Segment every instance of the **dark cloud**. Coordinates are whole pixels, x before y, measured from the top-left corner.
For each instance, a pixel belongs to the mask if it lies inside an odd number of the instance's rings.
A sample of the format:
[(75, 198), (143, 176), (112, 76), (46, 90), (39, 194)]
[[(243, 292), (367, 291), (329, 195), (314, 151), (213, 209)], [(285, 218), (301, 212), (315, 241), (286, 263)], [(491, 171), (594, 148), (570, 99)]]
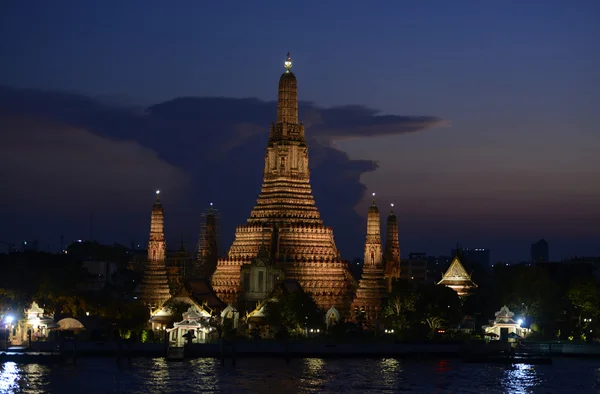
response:
[[(144, 241), (147, 235), (148, 212), (153, 200), (151, 191), (156, 187), (164, 189), (167, 234), (178, 239), (181, 234), (190, 244), (198, 237), (200, 212), (212, 202), (222, 210), (222, 245), (229, 245), (236, 225), (244, 222), (253, 206), (260, 188), (264, 152), (270, 123), (275, 120), (277, 103), (251, 99), (213, 98), (179, 98), (151, 106), (144, 110), (118, 107), (71, 94), (0, 88), (1, 149), (0, 169), (16, 187), (2, 199), (10, 201), (10, 207), (21, 205), (19, 212), (26, 212), (23, 206), (52, 207), (44, 220), (31, 213), (26, 230), (30, 237), (58, 237), (57, 232), (72, 234), (76, 238), (84, 238), (92, 231), (82, 218), (79, 229), (48, 225), (57, 222), (61, 215), (88, 210), (96, 215), (94, 236), (105, 242), (121, 237)], [(418, 131), (442, 123), (440, 118), (379, 115), (377, 111), (361, 106), (321, 108), (312, 103), (301, 102), (300, 115), (307, 127), (314, 194), (326, 224), (335, 227), (337, 244), (346, 257), (358, 256), (362, 248), (363, 220), (354, 210), (366, 190), (360, 180), (361, 174), (377, 169), (377, 162), (352, 159), (331, 144), (335, 139), (395, 134)], [(26, 229), (2, 231), (8, 237)]]

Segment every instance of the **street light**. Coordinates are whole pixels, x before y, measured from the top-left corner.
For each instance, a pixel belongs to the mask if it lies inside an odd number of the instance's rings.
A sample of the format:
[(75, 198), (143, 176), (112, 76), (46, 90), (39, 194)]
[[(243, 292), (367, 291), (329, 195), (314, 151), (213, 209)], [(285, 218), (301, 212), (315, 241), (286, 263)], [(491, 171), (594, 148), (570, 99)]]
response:
[(9, 325), (14, 321), (14, 317), (9, 315), (5, 317), (5, 323)]

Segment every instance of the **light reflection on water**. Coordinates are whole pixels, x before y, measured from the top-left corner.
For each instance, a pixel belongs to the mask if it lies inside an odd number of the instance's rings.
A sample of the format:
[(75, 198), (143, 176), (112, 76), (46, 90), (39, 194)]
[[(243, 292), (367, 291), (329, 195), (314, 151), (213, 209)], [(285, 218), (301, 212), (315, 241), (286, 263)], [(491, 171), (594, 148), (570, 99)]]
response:
[(600, 360), (555, 359), (554, 365), (521, 365), (505, 366), (486, 364), (467, 364), (457, 360), (406, 360), (389, 358), (379, 359), (294, 359), (288, 364), (280, 358), (237, 359), (237, 367), (231, 366), (231, 359), (224, 368), (217, 359), (197, 359), (180, 362), (168, 362), (163, 359), (134, 359), (131, 364), (126, 362), (119, 364), (112, 358), (83, 359), (70, 366), (4, 363), (0, 365), (0, 393), (64, 393), (68, 392), (89, 394), (102, 393), (152, 393), (161, 394), (194, 392), (295, 393), (355, 393), (359, 392), (380, 393), (516, 393), (600, 393)]
[(533, 388), (541, 384), (542, 380), (537, 374), (535, 366), (524, 364), (518, 364), (508, 368), (504, 372), (504, 376), (500, 378), (501, 386), (508, 392), (516, 394), (523, 394), (533, 392)]
[(9, 390), (13, 390), (18, 387), (17, 382), (19, 375), (20, 371), (17, 366), (15, 362), (6, 362), (1, 366), (0, 373), (0, 392), (8, 392)]

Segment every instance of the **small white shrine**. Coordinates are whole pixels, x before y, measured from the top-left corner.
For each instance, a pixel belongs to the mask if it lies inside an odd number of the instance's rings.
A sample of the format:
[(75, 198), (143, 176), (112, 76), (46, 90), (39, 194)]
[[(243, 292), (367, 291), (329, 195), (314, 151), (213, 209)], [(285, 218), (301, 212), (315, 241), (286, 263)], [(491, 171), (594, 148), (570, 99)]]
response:
[(531, 331), (529, 328), (523, 327), (520, 325), (524, 322), (520, 319), (516, 320), (513, 319), (514, 313), (510, 311), (508, 307), (505, 304), (499, 311), (495, 313), (495, 320), (490, 320), (490, 324), (482, 327), (487, 338), (494, 340), (502, 340), (512, 342), (526, 337)]
[(57, 323), (54, 322), (53, 316), (44, 316), (44, 309), (42, 308), (34, 301), (29, 308), (24, 308), (25, 319), (19, 322), (18, 333), (18, 338), (21, 343), (25, 343), (29, 341), (29, 335), (31, 335), (31, 340), (34, 341), (46, 338), (48, 337), (49, 330), (54, 329), (59, 327)]
[(171, 346), (176, 347), (182, 347), (187, 343), (206, 343), (208, 334), (214, 329), (209, 325), (211, 314), (196, 305), (191, 305), (185, 313), (183, 313), (183, 321), (174, 323), (174, 328), (166, 329), (169, 334), (169, 341)]

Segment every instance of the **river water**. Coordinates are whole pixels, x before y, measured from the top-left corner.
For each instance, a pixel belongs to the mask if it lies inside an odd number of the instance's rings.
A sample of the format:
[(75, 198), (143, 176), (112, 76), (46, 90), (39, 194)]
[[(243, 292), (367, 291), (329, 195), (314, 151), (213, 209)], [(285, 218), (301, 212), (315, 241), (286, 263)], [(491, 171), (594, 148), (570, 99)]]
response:
[(488, 364), (471, 364), (452, 359), (425, 360), (379, 359), (292, 359), (289, 365), (279, 358), (239, 358), (235, 368), (229, 363), (223, 367), (217, 359), (195, 359), (182, 362), (166, 362), (163, 358), (151, 359), (138, 358), (119, 366), (114, 358), (79, 358), (76, 366), (3, 363), (0, 367), (0, 393), (80, 393), (85, 394), (108, 393), (196, 393), (200, 392), (229, 393), (447, 393), (600, 393), (600, 360), (560, 358), (555, 359), (553, 365), (524, 365), (504, 366)]

